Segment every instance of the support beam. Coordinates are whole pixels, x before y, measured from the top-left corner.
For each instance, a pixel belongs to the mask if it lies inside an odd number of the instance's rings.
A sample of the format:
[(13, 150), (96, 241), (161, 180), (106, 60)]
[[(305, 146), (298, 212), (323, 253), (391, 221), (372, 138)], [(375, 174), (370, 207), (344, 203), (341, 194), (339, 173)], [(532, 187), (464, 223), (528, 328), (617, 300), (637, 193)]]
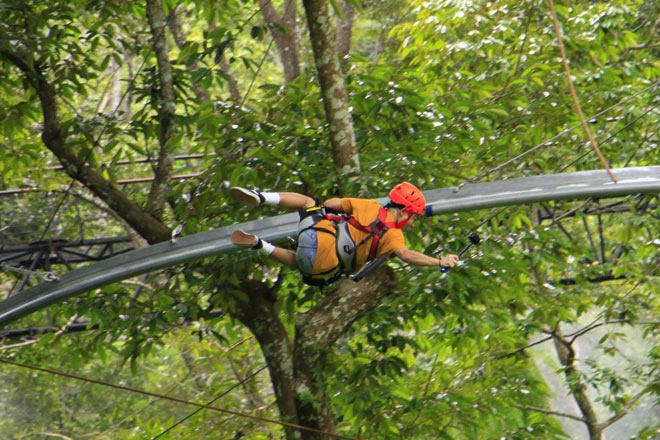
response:
[[(64, 274), (57, 282), (43, 283), (0, 302), (0, 326), (51, 304), (104, 285), (167, 267), (226, 252), (235, 249), (230, 240), (231, 231), (240, 228), (249, 233), (255, 233), (267, 241), (278, 242), (297, 234), (298, 215), (293, 213), (211, 230), (178, 239), (173, 243), (163, 242), (114, 257), (93, 265)], [(430, 215), (552, 200), (617, 197), (632, 194), (660, 192), (660, 166), (614, 169), (619, 180), (617, 184), (612, 183), (603, 170), (538, 176), (466, 185), (456, 192), (453, 187), (425, 192), (428, 203), (426, 213)]]
[[(62, 328), (50, 326), (51, 327), (32, 327), (12, 329), (5, 329), (0, 331), (0, 340), (7, 339), (11, 340), (16, 339), (33, 338), (37, 338), (45, 334), (50, 333), (66, 334), (75, 333), (86, 331), (97, 330), (100, 328), (98, 324), (94, 324), (90, 325), (90, 320), (85, 320), (81, 321), (76, 321)], [(223, 311), (219, 309), (213, 309), (203, 317), (208, 320), (220, 317), (224, 315)]]

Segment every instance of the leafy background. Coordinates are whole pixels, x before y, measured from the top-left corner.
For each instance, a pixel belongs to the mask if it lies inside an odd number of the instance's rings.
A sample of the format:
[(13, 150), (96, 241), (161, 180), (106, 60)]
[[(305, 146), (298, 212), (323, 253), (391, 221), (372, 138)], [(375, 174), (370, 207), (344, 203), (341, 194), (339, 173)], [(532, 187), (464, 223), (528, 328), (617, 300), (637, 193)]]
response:
[[(355, 1), (350, 51), (342, 63), (361, 166), (358, 175), (343, 175), (335, 167), (303, 9), (296, 10), (301, 74), (285, 82), (282, 61), (271, 39), (278, 25), (265, 22), (262, 5), (249, 1), (165, 1), (161, 2), (168, 20), (179, 22), (186, 39), (180, 46), (167, 28), (175, 105), (176, 134), (167, 140), (167, 149), (178, 154), (202, 154), (198, 159), (175, 161), (173, 175), (197, 174), (196, 178), (172, 179), (162, 222), (171, 228), (183, 223), (185, 235), (278, 213), (277, 209), (243, 210), (228, 201), (227, 187), (234, 185), (302, 192), (320, 198), (349, 195), (381, 198), (396, 181), (408, 180), (425, 189), (455, 186), (467, 182), (600, 168), (579, 127), (541, 147), (550, 138), (580, 124), (568, 92), (547, 2), (536, 0)], [(426, 220), (407, 233), (408, 246), (420, 250), (460, 250), (469, 232), (479, 229), (483, 242), (459, 269), (448, 274), (391, 263), (397, 282), (395, 292), (351, 326), (334, 345), (318, 375), (340, 434), (363, 438), (404, 439), (535, 439), (590, 438), (586, 428), (611, 421), (606, 438), (652, 439), (658, 436), (659, 335), (657, 194), (613, 200), (566, 201), (453, 214)], [(72, 184), (57, 158), (44, 147), (42, 105), (29, 79), (6, 54), (19, 54), (46, 69), (46, 79), (53, 85), (67, 149), (92, 164), (140, 205), (146, 203), (150, 184), (119, 184), (125, 179), (153, 176), (153, 165), (138, 160), (158, 157), (163, 99), (153, 39), (142, 1), (0, 1), (0, 187), (37, 191), (0, 197), (0, 239), (3, 246), (54, 238), (68, 239), (136, 235), (123, 219), (80, 182)], [(325, 293), (302, 285), (296, 274), (248, 253), (231, 253), (104, 287), (12, 323), (15, 328), (48, 325), (60, 330), (21, 340), (3, 340), (3, 357), (204, 403), (240, 383), (218, 401), (216, 406), (281, 420), (268, 370), (240, 382), (265, 365), (263, 348), (231, 312), (251, 293), (238, 287), (244, 278), (278, 286), (277, 315), (293, 336), (297, 317), (322, 302)], [(588, 122), (612, 167), (658, 165), (658, 98), (660, 9), (656, 1), (561, 1), (556, 5), (576, 87), (586, 116), (610, 110)], [(2, 438), (148, 439), (158, 436), (194, 409), (4, 365), (1, 372)], [(203, 410), (163, 436), (180, 438), (265, 439), (284, 437), (283, 428)], [(577, 356), (573, 364), (561, 363), (555, 347), (569, 341)], [(16, 275), (4, 270), (0, 275), (5, 296), (15, 293)], [(97, 330), (66, 333), (68, 323), (88, 318)], [(597, 420), (588, 420), (575, 398), (585, 395)], [(346, 21), (345, 4), (331, 3), (331, 13), (338, 22)], [(498, 166), (535, 146), (540, 148), (502, 168)], [(625, 278), (594, 283), (602, 275)], [(613, 201), (627, 211), (610, 212)], [(286, 5), (272, 2), (282, 15)]]

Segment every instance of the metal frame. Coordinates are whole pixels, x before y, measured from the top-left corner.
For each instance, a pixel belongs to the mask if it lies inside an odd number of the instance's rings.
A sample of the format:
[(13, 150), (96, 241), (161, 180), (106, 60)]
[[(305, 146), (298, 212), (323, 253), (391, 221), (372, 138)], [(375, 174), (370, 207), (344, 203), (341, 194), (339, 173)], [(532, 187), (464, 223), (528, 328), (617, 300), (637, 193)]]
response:
[[(230, 240), (230, 232), (239, 228), (258, 235), (268, 241), (277, 242), (297, 234), (298, 214), (292, 213), (284, 215), (224, 227), (180, 238), (173, 243), (165, 242), (126, 253), (62, 275), (59, 281), (40, 284), (0, 302), (0, 326), (10, 322), (53, 303), (107, 284), (163, 268), (222, 253), (235, 249)], [(619, 182), (614, 184), (604, 170), (546, 175), (466, 185), (460, 188), (446, 188), (426, 192), (428, 216), (455, 212), (553, 200), (614, 197), (633, 194), (660, 192), (660, 166), (613, 169)]]
[[(73, 270), (72, 264), (92, 261), (97, 262), (133, 250), (130, 237), (111, 237), (87, 240), (71, 241), (60, 239), (43, 240), (25, 245), (0, 245), (0, 269), (5, 265), (11, 268), (20, 269), (26, 269), (16, 291), (22, 291), (30, 278), (30, 272), (41, 270), (50, 271), (53, 264), (64, 264), (69, 270)], [(117, 250), (119, 243), (127, 244)]]

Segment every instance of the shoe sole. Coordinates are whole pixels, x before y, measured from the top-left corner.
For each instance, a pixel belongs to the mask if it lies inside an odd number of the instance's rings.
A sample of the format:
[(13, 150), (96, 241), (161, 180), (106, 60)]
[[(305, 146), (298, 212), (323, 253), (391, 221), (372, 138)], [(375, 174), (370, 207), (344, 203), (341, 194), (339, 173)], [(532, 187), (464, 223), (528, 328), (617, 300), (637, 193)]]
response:
[(229, 194), (230, 198), (238, 202), (252, 206), (260, 206), (260, 200), (258, 196), (251, 192), (242, 188), (234, 187), (229, 189)]
[(259, 239), (254, 235), (248, 234), (241, 230), (237, 230), (232, 232), (231, 237), (231, 242), (235, 245), (245, 247), (250, 247), (256, 245)]

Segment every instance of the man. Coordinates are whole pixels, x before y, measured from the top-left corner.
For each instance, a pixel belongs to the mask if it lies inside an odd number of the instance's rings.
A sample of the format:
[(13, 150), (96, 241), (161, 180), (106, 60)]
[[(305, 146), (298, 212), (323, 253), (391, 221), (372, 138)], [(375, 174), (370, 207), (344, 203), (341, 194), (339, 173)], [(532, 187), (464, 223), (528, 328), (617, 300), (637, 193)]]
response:
[(417, 266), (455, 267), (459, 259), (457, 255), (449, 254), (440, 259), (406, 248), (402, 229), (412, 226), (416, 217), (425, 213), (426, 203), (424, 196), (417, 187), (407, 182), (402, 182), (394, 187), (389, 194), (390, 201), (383, 207), (376, 200), (353, 198), (333, 198), (326, 200), (320, 208), (313, 199), (303, 194), (288, 192), (263, 192), (237, 187), (230, 188), (229, 195), (233, 200), (252, 206), (259, 206), (266, 203), (274, 204), (287, 209), (298, 210), (300, 214), (298, 245), (296, 252), (274, 246), (258, 237), (239, 230), (234, 231), (231, 236), (232, 243), (238, 246), (252, 248), (272, 257), (281, 263), (300, 271), (306, 283), (318, 285), (328, 284), (345, 274), (352, 273), (367, 262), (381, 256), (395, 256), (406, 263)]

